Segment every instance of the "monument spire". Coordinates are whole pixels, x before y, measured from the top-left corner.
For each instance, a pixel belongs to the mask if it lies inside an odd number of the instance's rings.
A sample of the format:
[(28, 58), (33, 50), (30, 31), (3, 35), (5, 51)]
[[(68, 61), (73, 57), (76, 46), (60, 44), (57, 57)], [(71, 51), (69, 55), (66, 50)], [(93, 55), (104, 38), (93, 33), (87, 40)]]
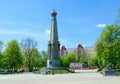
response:
[(56, 13), (54, 8), (53, 11), (51, 14), (52, 18), (51, 23), (51, 32), (50, 41), (58, 41), (58, 36), (57, 23), (56, 17), (57, 15), (57, 11)]

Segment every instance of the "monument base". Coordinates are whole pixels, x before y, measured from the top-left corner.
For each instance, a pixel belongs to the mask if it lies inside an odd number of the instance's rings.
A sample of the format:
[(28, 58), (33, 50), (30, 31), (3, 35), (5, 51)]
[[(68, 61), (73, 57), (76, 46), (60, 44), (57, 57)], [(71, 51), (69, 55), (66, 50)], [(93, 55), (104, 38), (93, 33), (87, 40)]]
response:
[(50, 70), (69, 70), (67, 68), (59, 67), (44, 67), (43, 69), (42, 67), (40, 74), (45, 75), (49, 74)]
[(115, 71), (113, 70), (105, 70), (104, 76), (115, 76)]

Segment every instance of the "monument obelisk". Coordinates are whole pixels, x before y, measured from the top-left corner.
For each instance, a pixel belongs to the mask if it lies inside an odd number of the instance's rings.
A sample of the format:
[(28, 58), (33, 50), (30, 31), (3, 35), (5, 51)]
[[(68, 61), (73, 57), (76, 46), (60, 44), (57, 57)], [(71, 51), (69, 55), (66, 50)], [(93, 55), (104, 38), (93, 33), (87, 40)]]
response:
[(57, 12), (55, 12), (55, 8), (51, 14), (52, 18), (51, 23), (51, 30), (50, 39), (48, 45), (48, 54), (47, 67), (60, 67), (60, 43), (58, 37), (57, 23), (57, 18), (56, 20)]
[(55, 12), (55, 8), (51, 14), (52, 18), (51, 23), (51, 28), (50, 39), (48, 43), (48, 54), (47, 67), (45, 67), (41, 70), (41, 74), (44, 74), (42, 75), (47, 74), (49, 74), (47, 73), (51, 70), (61, 70), (65, 69), (61, 67), (60, 58), (60, 43), (58, 37), (57, 22), (56, 15), (57, 17), (57, 12)]

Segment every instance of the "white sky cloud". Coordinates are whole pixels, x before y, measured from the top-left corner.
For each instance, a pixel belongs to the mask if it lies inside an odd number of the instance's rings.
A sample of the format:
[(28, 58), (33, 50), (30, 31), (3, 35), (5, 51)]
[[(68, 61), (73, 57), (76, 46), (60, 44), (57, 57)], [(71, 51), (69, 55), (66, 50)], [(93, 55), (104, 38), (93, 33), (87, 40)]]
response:
[(0, 29), (0, 34), (17, 34), (22, 35), (23, 33), (24, 32), (12, 31), (8, 30)]
[(106, 25), (107, 24), (98, 24), (97, 27), (104, 28)]
[[(24, 31), (24, 30), (23, 31), (19, 31), (19, 30), (18, 31), (15, 31), (15, 30), (5, 30), (5, 29), (0, 29), (0, 34), (8, 34), (8, 35), (24, 35), (25, 36), (31, 37), (32, 36), (32, 37), (39, 37), (39, 38), (42, 38), (42, 39), (48, 36), (44, 35), (44, 33), (40, 33), (39, 35), (38, 33), (34, 33), (34, 32), (28, 32), (28, 31)], [(43, 35), (44, 35), (44, 36)]]
[(52, 32), (48, 29), (46, 29), (45, 32), (45, 34), (50, 35), (50, 32)]

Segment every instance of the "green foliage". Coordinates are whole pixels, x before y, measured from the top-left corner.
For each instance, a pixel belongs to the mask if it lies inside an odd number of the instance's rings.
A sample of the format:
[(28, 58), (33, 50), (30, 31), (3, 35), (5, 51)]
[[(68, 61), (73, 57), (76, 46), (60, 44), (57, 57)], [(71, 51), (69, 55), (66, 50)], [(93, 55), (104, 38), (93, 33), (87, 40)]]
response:
[(1, 53), (0, 55), (0, 68), (5, 67), (3, 66), (4, 62), (3, 59), (3, 55)]
[(99, 72), (102, 74), (106, 73), (105, 72), (105, 70), (103, 69)]
[(3, 53), (2, 60), (4, 68), (7, 68), (13, 71), (18, 70), (18, 68), (20, 68), (23, 64), (23, 57), (22, 57), (20, 48), (18, 42), (15, 40), (10, 40), (12, 41), (8, 42), (7, 46), (4, 52)]
[(40, 58), (40, 68), (46, 67), (47, 65), (47, 61), (48, 53), (45, 51), (41, 51), (40, 56), (41, 60)]
[(88, 54), (90, 53), (84, 50), (81, 55), (80, 53), (76, 54), (75, 55), (75, 56), (77, 60), (77, 62), (89, 62), (89, 60), (91, 56)]
[(97, 56), (93, 56), (95, 57), (91, 57), (89, 60), (90, 65), (96, 67), (100, 66), (99, 65), (98, 62), (97, 58), (98, 60)]
[[(28, 38), (23, 40), (22, 39), (21, 47), (19, 47), (19, 45), (17, 41), (16, 40), (12, 40), (9, 42), (8, 43), (6, 48), (3, 53), (0, 53), (0, 68), (6, 68), (11, 71), (13, 72), (16, 71), (21, 68), (22, 69), (26, 68), (27, 66), (29, 69), (29, 71), (38, 70), (39, 68), (46, 67), (47, 65), (47, 54), (48, 56), (47, 52), (43, 51), (41, 52), (40, 53), (36, 47), (36, 43), (37, 45), (36, 41), (32, 40), (34, 39)], [(1, 44), (0, 46), (2, 46), (2, 42)], [(22, 48), (22, 53), (21, 51)]]
[(69, 64), (75, 62), (77, 62), (77, 60), (74, 54), (69, 54), (66, 56), (62, 56), (60, 57), (61, 61), (61, 66), (64, 67), (69, 67)]
[(119, 76), (120, 76), (120, 69), (116, 69), (115, 74)]
[(45, 56), (43, 57), (42, 58), (40, 62), (40, 68), (46, 67), (47, 65), (47, 57)]
[(120, 64), (119, 66), (120, 62), (120, 28), (119, 26), (114, 24), (115, 25), (110, 25), (106, 26), (106, 27), (102, 32), (100, 37), (97, 41), (96, 44), (96, 50), (97, 54), (96, 58), (97, 58), (99, 68), (101, 66), (105, 66), (109, 63), (112, 63), (115, 67), (116, 68), (120, 68)]
[(40, 66), (41, 58), (39, 53), (37, 49), (34, 49), (32, 55), (31, 60), (32, 58), (31, 63), (32, 70), (40, 68)]
[(72, 73), (70, 71), (66, 70), (51, 70), (47, 73), (50, 74), (65, 74)]
[(6, 72), (0, 72), (0, 76), (1, 74), (4, 75), (9, 73)]
[(88, 62), (90, 56), (87, 54), (85, 53), (88, 53), (84, 51), (82, 54), (83, 55), (80, 55), (79, 63), (80, 62)]

